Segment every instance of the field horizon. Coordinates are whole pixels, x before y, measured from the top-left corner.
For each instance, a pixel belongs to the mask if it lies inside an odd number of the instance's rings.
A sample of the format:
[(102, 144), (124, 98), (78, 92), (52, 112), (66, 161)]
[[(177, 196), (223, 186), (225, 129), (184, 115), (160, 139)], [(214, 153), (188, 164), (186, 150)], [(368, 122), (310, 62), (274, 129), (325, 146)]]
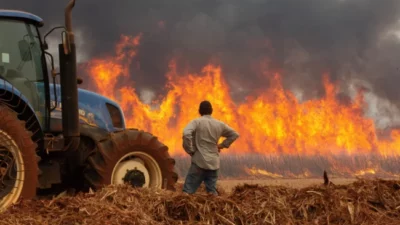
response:
[[(346, 179), (367, 178), (391, 178), (396, 179), (400, 177), (400, 156), (385, 156), (377, 154), (341, 155), (281, 155), (277, 156), (257, 154), (247, 154), (243, 155), (233, 154), (221, 154), (220, 177), (221, 180), (248, 180), (281, 179), (285, 180), (290, 179), (315, 179), (319, 180), (323, 178), (324, 171), (326, 171), (330, 179)], [(181, 180), (185, 177), (190, 166), (191, 161), (190, 157), (184, 156), (175, 156), (176, 163), (175, 168)]]

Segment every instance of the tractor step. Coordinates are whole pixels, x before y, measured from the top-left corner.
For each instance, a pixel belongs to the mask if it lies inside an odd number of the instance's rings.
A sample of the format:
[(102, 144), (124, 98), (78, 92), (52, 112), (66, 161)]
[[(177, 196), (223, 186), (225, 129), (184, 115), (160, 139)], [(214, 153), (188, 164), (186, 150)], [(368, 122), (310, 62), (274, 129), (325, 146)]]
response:
[(59, 136), (54, 136), (51, 134), (46, 134), (45, 138), (44, 139), (44, 145), (47, 152), (63, 151), (64, 149), (64, 140), (65, 140), (62, 134), (58, 135)]

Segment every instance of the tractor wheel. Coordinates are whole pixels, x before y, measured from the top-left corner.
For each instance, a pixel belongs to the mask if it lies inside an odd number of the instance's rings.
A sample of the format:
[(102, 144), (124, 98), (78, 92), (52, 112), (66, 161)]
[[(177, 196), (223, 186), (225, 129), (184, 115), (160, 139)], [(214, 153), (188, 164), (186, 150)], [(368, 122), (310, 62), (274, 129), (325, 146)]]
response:
[(6, 106), (0, 105), (0, 212), (12, 204), (16, 202), (21, 198), (27, 199), (32, 198), (36, 195), (36, 189), (38, 181), (38, 157), (36, 154), (37, 145), (31, 140), (32, 133), (25, 128), (25, 122), (18, 119), (17, 114)]
[(84, 172), (85, 179), (91, 187), (98, 189), (110, 184), (129, 184), (135, 187), (163, 188), (170, 190), (175, 190), (175, 184), (178, 177), (174, 170), (175, 160), (171, 158), (168, 152), (168, 147), (158, 141), (157, 137), (153, 136), (152, 134), (134, 129), (131, 129), (113, 133), (107, 138), (98, 142), (93, 154), (88, 157), (87, 166)]

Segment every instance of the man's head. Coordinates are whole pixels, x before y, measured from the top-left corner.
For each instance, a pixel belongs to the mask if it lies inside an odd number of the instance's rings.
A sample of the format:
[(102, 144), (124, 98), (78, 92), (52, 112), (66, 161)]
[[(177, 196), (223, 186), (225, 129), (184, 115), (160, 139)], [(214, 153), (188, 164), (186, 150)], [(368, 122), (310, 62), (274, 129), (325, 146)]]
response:
[(199, 113), (201, 116), (206, 115), (211, 115), (213, 111), (213, 109), (211, 103), (208, 101), (202, 101), (199, 106)]

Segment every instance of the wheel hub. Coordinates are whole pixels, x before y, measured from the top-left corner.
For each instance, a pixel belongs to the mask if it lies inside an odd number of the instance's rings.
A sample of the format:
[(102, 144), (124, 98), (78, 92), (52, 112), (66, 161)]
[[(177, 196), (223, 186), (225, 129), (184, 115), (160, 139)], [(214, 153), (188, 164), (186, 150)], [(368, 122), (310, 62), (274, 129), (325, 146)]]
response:
[[(128, 183), (125, 181), (126, 179), (131, 180), (132, 178), (132, 174), (135, 179), (137, 179), (138, 178), (140, 173), (144, 176), (144, 183), (140, 186), (143, 187), (148, 187), (150, 178), (149, 172), (146, 167), (144, 162), (141, 159), (133, 157), (132, 158), (130, 157), (118, 163), (114, 169), (114, 171), (112, 180), (113, 184), (123, 184)], [(134, 173), (132, 171), (137, 171)]]
[(162, 174), (159, 166), (155, 159), (147, 153), (137, 151), (139, 152), (131, 152), (123, 156), (116, 164), (113, 170), (111, 180), (112, 184), (125, 184), (127, 183), (135, 187), (143, 187), (162, 188)]
[(128, 169), (126, 174), (123, 180), (125, 184), (129, 184), (133, 186), (134, 187), (144, 187), (142, 186), (146, 183), (145, 181), (145, 177), (144, 173), (139, 170), (135, 167), (134, 169), (130, 170)]

